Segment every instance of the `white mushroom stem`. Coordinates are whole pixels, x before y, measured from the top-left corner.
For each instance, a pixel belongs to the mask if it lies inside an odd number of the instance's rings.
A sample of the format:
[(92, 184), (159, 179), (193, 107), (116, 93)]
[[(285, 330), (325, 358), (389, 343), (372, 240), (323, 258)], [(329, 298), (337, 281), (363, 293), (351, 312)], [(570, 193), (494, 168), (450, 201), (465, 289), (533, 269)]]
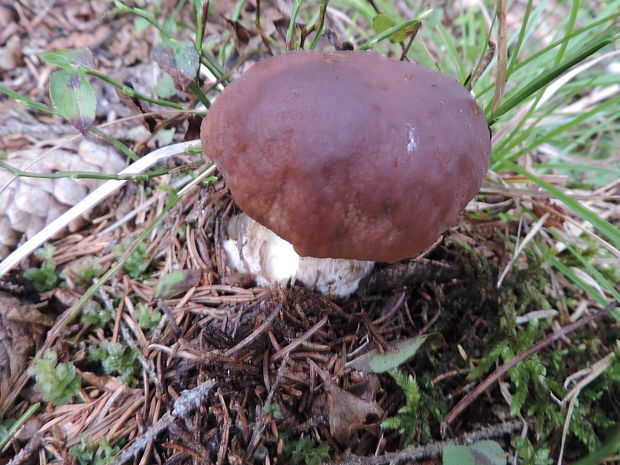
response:
[(356, 290), (361, 279), (368, 275), (374, 266), (374, 262), (343, 259), (300, 257), (295, 251), (292, 245), (243, 213), (230, 218), (227, 228), (229, 240), (224, 241), (223, 247), (230, 263), (238, 272), (254, 275), (258, 285), (265, 286), (276, 284), (286, 285), (296, 280), (323, 293), (340, 297), (347, 297)]

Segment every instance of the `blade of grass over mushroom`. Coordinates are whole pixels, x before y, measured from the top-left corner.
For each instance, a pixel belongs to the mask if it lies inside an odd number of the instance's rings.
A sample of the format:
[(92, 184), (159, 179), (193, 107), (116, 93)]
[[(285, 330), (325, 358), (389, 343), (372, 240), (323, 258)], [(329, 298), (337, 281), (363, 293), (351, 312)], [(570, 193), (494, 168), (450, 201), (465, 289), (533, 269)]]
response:
[(507, 34), (506, 11), (506, 0), (498, 0), (497, 5), (498, 29), (497, 54), (497, 58), (495, 90), (492, 107), (493, 111), (496, 111), (499, 107), (502, 100), (507, 79)]
[(329, 0), (321, 0), (321, 4), (320, 8), (318, 24), (314, 37), (310, 45), (310, 50), (314, 50), (318, 44), (319, 41), (323, 34), (325, 19), (326, 12)]
[(292, 43), (298, 14), (302, 4), (302, 0), (294, 0), (293, 6), (289, 23), (286, 36), (286, 46), (287, 50), (292, 50), (295, 48)]
[(539, 177), (531, 173), (522, 167), (512, 163), (507, 163), (506, 168), (512, 170), (525, 177), (547, 191), (552, 195), (595, 227), (599, 229), (612, 243), (616, 248), (620, 247), (620, 230), (616, 227), (590, 210), (555, 186), (546, 182)]
[(426, 16), (426, 13), (433, 10), (425, 10), (425, 12), (421, 13), (419, 17), (396, 25), (385, 30), (366, 42), (357, 49), (362, 50), (367, 50), (381, 41), (389, 38), (421, 22), (422, 16)]
[(97, 101), (94, 89), (88, 81), (85, 75), (81, 70), (73, 71), (60, 70), (52, 73), (50, 77), (50, 95), (52, 102), (60, 114), (71, 122), (72, 125), (84, 135), (88, 132), (94, 121)]

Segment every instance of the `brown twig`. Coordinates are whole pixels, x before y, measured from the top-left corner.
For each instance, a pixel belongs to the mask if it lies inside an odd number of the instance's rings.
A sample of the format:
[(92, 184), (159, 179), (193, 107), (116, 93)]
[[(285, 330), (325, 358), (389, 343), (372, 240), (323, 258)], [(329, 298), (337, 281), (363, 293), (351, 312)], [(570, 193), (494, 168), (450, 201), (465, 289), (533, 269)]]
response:
[(225, 357), (229, 357), (235, 353), (242, 349), (251, 343), (256, 340), (256, 337), (266, 330), (271, 324), (276, 317), (282, 309), (284, 304), (282, 301), (272, 312), (264, 322), (257, 328), (245, 338), (236, 345), (230, 349), (226, 351), (223, 355)]
[(287, 346), (283, 348), (273, 355), (272, 360), (275, 361), (287, 355), (298, 347), (313, 335), (320, 329), (324, 326), (328, 319), (326, 315), (322, 319), (313, 326), (305, 333), (293, 342)]
[(222, 437), (220, 443), (220, 447), (218, 451), (216, 465), (222, 465), (226, 459), (230, 437), (230, 430), (232, 423), (226, 404), (220, 389), (218, 389), (217, 395), (220, 401), (222, 407), (223, 427)]
[(29, 463), (31, 458), (38, 452), (42, 445), (42, 439), (39, 434), (35, 434), (21, 450), (9, 461), (7, 465), (21, 465), (27, 463)]
[(271, 404), (273, 397), (283, 378), (287, 370), (288, 362), (289, 359), (287, 354), (282, 362), (276, 374), (276, 377), (270, 389), (258, 419), (253, 429), (252, 435), (246, 450), (245, 461), (249, 462), (251, 458), (254, 454), (262, 436), (262, 433), (266, 425), (267, 421), (264, 407)]
[(499, 367), (473, 390), (463, 397), (442, 421), (440, 430), (443, 437), (448, 427), (461, 412), (466, 408), (481, 394), (493, 384), (508, 371), (522, 361), (537, 352), (548, 346), (557, 340), (570, 333), (606, 315), (615, 307), (616, 303), (612, 302), (602, 310), (583, 319), (569, 325), (563, 327), (559, 330), (549, 335), (525, 351), (521, 353), (508, 362)]

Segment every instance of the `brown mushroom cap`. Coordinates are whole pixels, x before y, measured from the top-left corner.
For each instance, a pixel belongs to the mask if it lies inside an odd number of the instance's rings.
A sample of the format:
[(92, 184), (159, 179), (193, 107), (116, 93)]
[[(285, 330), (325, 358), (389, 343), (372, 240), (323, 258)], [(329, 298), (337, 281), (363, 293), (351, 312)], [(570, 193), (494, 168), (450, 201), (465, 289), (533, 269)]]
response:
[(481, 110), (467, 90), (454, 79), (420, 65), (388, 59), (372, 52), (298, 52), (285, 53), (258, 63), (225, 89), (215, 102), (202, 124), (201, 139), (204, 154), (217, 163), (237, 203), (244, 212), (292, 244), (300, 256), (345, 258), (391, 262), (415, 256), (433, 244), (444, 231), (454, 223), (458, 215), (478, 191), (487, 168), (491, 145), (487, 123)]

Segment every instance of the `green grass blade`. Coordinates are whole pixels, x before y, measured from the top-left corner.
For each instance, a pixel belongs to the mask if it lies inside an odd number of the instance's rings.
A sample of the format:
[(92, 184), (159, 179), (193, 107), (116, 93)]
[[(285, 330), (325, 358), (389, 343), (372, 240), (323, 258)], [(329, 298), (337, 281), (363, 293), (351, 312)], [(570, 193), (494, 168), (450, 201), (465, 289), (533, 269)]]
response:
[[(498, 170), (503, 167), (504, 167), (507, 162), (516, 160), (518, 158), (522, 155), (532, 150), (536, 147), (544, 143), (552, 140), (556, 137), (560, 137), (573, 127), (583, 122), (587, 121), (596, 114), (602, 111), (620, 104), (620, 95), (606, 101), (590, 110), (582, 113), (578, 116), (563, 124), (541, 137), (532, 142), (522, 149), (512, 154), (506, 159), (501, 159), (495, 162), (492, 169)], [(519, 140), (525, 140), (522, 136)], [(545, 117), (542, 114), (540, 118)], [(532, 129), (535, 128), (533, 124)]]
[(46, 113), (59, 115), (59, 113), (48, 106), (30, 99), (4, 86), (0, 85), (0, 92), (6, 95), (12, 99), (34, 110), (44, 112)]
[(546, 85), (550, 83), (569, 69), (587, 58), (602, 48), (614, 42), (614, 37), (608, 37), (596, 41), (578, 52), (556, 67), (548, 71), (544, 72), (524, 87), (512, 93), (497, 110), (490, 115), (489, 120), (489, 125), (493, 125), (500, 117), (513, 108), (521, 103)]
[(620, 292), (617, 291), (612, 283), (598, 270), (580, 253), (578, 249), (568, 242), (557, 232), (552, 229), (549, 229), (550, 234), (555, 237), (558, 241), (563, 243), (567, 248), (567, 249), (583, 266), (588, 273), (597, 283), (600, 287), (608, 292), (620, 305)]
[(600, 217), (566, 194), (560, 189), (555, 186), (544, 181), (540, 178), (524, 169), (524, 168), (513, 163), (509, 163), (507, 168), (516, 172), (532, 181), (555, 197), (580, 216), (602, 232), (613, 244), (616, 247), (620, 247), (620, 231), (617, 227)]
[[(576, 284), (580, 288), (600, 304), (600, 305), (605, 306), (609, 305), (609, 302), (595, 289), (579, 277), (568, 267), (555, 257), (550, 258), (550, 263), (564, 275)], [(609, 313), (618, 321), (620, 321), (620, 311), (614, 309)]]
[(564, 56), (570, 40), (568, 37), (574, 28), (577, 15), (580, 5), (580, 0), (573, 0), (572, 5), (571, 11), (565, 34), (555, 59), (555, 65), (557, 66), (561, 63)]

